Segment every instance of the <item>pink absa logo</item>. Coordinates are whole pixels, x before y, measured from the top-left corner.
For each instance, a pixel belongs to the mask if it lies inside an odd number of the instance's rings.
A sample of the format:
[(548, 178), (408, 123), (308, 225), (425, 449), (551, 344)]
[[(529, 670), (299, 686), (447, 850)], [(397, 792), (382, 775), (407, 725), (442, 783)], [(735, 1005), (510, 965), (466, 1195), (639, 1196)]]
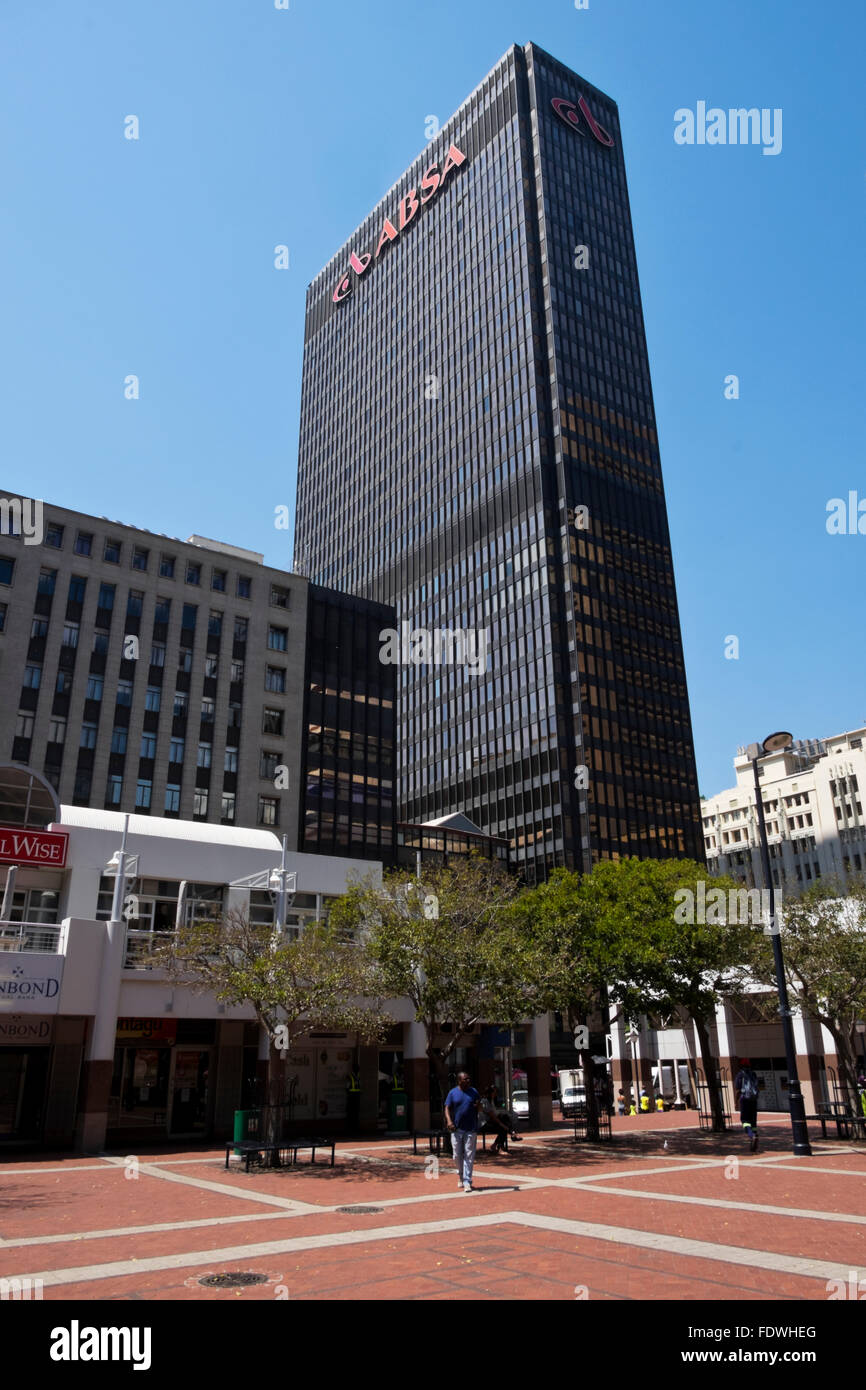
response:
[(555, 112), (566, 125), (582, 134), (584, 133), (581, 122), (582, 114), (591, 133), (600, 144), (612, 148), (615, 142), (609, 133), (594, 117), (584, 96), (580, 96), (576, 104), (568, 99), (558, 97), (553, 99), (551, 104)]

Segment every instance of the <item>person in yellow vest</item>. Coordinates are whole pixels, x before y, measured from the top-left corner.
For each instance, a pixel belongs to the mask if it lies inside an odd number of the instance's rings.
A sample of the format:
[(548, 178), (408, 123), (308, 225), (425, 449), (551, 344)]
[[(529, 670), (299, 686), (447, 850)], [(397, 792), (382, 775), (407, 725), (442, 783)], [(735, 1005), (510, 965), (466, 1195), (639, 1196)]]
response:
[(360, 1105), (361, 1091), (357, 1067), (353, 1066), (346, 1077), (347, 1125), (350, 1133), (358, 1133), (360, 1129)]
[(640, 1096), (640, 1109), (642, 1113), (648, 1113), (650, 1110), (650, 1102), (645, 1090), (642, 1090)]
[(663, 1112), (665, 1108), (663, 1096), (658, 1096), (655, 1103), (657, 1112)]

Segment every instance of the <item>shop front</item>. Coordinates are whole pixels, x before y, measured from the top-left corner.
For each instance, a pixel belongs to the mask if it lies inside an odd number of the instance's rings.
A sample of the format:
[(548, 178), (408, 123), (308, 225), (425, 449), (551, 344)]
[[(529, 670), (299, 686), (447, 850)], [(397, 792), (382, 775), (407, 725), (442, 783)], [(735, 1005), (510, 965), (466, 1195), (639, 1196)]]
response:
[(216, 1045), (216, 1022), (205, 1019), (161, 1018), (118, 1018), (108, 1117), (109, 1140), (118, 1135), (148, 1139), (167, 1137), (204, 1137), (211, 1134), (213, 1125), (213, 1085)]
[(48, 1088), (54, 1031), (54, 1017), (22, 1014), (5, 1014), (0, 1017), (0, 1143), (12, 1141), (35, 1141), (41, 1138)]

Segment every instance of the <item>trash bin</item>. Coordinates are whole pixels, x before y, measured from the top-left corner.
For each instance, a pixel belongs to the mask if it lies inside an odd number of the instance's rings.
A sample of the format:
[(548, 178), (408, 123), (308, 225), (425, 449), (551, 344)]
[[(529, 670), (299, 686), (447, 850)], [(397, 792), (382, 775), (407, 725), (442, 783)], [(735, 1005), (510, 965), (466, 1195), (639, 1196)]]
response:
[[(245, 1140), (260, 1138), (261, 1114), (260, 1109), (254, 1109), (238, 1110), (234, 1111), (234, 1125), (233, 1138), (235, 1145)], [(239, 1154), (239, 1150), (235, 1147), (235, 1153)]]
[(408, 1099), (406, 1091), (392, 1090), (389, 1092), (388, 1115), (388, 1129), (390, 1133), (407, 1132), (409, 1128), (408, 1117)]

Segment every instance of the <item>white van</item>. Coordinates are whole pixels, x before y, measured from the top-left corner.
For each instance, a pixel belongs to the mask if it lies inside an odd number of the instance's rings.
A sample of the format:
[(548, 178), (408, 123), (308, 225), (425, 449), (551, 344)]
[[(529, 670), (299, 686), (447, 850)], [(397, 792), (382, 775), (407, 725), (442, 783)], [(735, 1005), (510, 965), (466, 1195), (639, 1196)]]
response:
[(560, 1105), (560, 1110), (563, 1117), (570, 1117), (586, 1107), (586, 1090), (584, 1082), (582, 1069), (569, 1069), (559, 1071)]

